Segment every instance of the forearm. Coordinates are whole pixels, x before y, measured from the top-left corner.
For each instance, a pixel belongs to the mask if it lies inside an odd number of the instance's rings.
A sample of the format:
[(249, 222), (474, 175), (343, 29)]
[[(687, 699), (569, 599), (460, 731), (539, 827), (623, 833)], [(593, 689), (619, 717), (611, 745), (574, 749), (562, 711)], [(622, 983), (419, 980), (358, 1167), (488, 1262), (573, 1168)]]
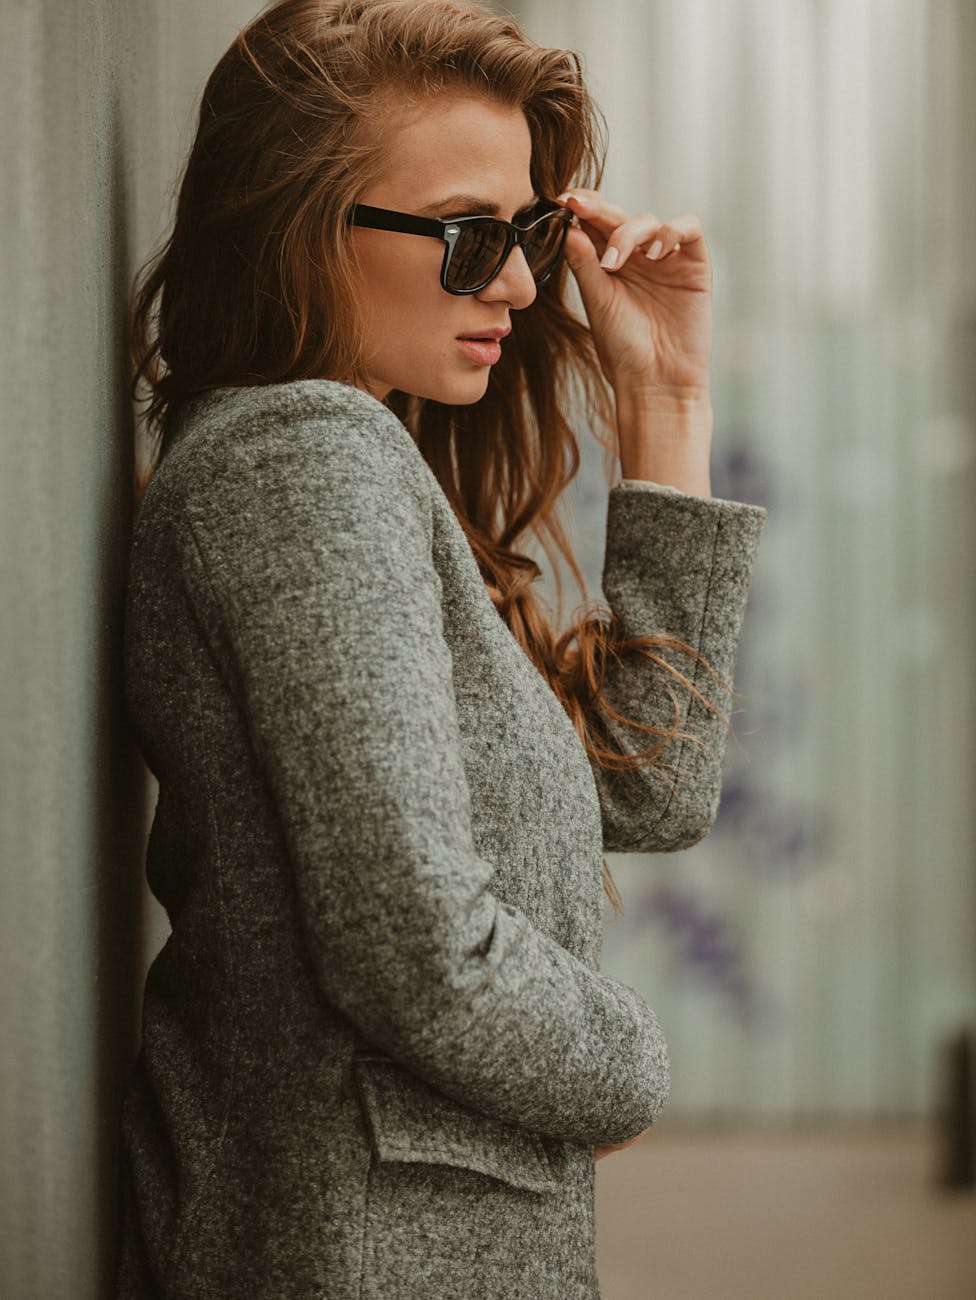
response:
[[(766, 509), (746, 503), (659, 490), (643, 491), (614, 487), (609, 494), (602, 586), (604, 597), (627, 635), (645, 635), (665, 631), (688, 643), (731, 685), (735, 654)], [(673, 792), (661, 771), (647, 767), (628, 775), (598, 768), (596, 776), (602, 811), (604, 848), (617, 852), (667, 852), (686, 848), (702, 839), (714, 821), (720, 791), (722, 762), (728, 734), (720, 718), (691, 696), (679, 725), (696, 740), (673, 743), (664, 759), (680, 769)], [(668, 727), (674, 723), (674, 681), (655, 663), (635, 655), (608, 663), (600, 690), (616, 712), (645, 725)], [(729, 702), (701, 666), (683, 656), (670, 663), (689, 675), (706, 697), (725, 711)], [(634, 732), (604, 716), (604, 722), (622, 752), (634, 752), (652, 743), (653, 736)], [(670, 660), (669, 649), (658, 652)]]
[(702, 497), (711, 497), (709, 464), (713, 423), (713, 413), (709, 393), (705, 391), (692, 395), (669, 395), (616, 391), (616, 405), (619, 453), (622, 477), (629, 479), (645, 479), (674, 486), (686, 493)]

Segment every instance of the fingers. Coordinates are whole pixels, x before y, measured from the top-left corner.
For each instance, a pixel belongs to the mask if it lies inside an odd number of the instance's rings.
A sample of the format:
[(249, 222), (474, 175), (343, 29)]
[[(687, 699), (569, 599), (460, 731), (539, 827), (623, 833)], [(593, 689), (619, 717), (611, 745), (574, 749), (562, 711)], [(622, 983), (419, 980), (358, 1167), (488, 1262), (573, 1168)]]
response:
[(570, 210), (575, 211), (583, 218), (594, 221), (594, 224), (610, 229), (626, 221), (629, 215), (625, 209), (608, 201), (598, 191), (584, 188), (574, 188), (561, 194), (556, 201), (565, 206), (569, 200)]
[[(609, 235), (601, 263), (606, 269), (619, 269), (632, 253), (639, 252), (651, 261), (662, 261), (672, 253), (680, 251), (683, 246), (692, 245), (703, 236), (702, 227), (698, 218), (690, 215), (662, 223), (653, 213), (644, 213), (630, 219), (615, 228)], [(616, 250), (616, 257), (612, 257), (612, 250)]]
[(606, 200), (595, 191), (573, 189), (557, 199), (604, 236), (606, 241), (600, 264), (606, 270), (619, 269), (638, 248), (648, 259), (658, 261), (703, 238), (702, 224), (697, 216), (689, 213), (662, 223), (654, 213), (646, 212), (630, 217), (624, 209)]
[(700, 221), (696, 216), (689, 214), (659, 225), (654, 234), (654, 239), (649, 248), (645, 250), (645, 255), (653, 260), (665, 257), (671, 252), (679, 251), (682, 245), (691, 244), (703, 237), (703, 229)]

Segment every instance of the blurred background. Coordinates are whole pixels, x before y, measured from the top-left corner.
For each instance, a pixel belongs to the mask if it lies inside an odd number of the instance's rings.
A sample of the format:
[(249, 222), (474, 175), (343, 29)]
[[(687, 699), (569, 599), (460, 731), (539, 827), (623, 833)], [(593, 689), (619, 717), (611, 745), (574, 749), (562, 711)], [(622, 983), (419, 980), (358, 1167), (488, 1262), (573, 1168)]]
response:
[[(537, 43), (576, 49), (609, 131), (603, 192), (629, 210), (701, 217), (715, 267), (712, 494), (769, 509), (736, 668), (739, 705), (717, 823), (705, 841), (678, 855), (608, 855), (626, 912), (608, 910), (603, 969), (639, 989), (661, 1018), (672, 1051), (672, 1100), (650, 1134), (597, 1165), (598, 1261), (604, 1300), (972, 1300), (976, 1293), (972, 1062), (976, 1025), (976, 901), (974, 703), (976, 569), (976, 168), (974, 162), (976, 7), (970, 0), (550, 0), (502, 5)], [(0, 1294), (21, 1300), (106, 1296), (114, 1260), (117, 1098), (137, 1040), (142, 979), (168, 928), (141, 875), (155, 791), (121, 716), (119, 644), (135, 431), (124, 373), (122, 318), (132, 274), (167, 232), (204, 82), (219, 55), (260, 6), (240, 0), (82, 0), (3, 4), (2, 364), (0, 814), (6, 904), (0, 911), (0, 1118), (5, 1159), (0, 1189)], [(583, 431), (584, 469), (566, 500), (572, 535), (592, 593), (599, 593), (607, 487), (598, 446)]]

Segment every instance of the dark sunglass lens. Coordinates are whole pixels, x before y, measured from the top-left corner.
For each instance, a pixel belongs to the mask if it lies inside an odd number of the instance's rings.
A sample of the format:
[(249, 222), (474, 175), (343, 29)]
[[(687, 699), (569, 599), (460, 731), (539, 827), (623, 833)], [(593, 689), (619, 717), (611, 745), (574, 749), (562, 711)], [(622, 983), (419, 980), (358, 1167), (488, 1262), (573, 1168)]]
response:
[(532, 228), (528, 239), (523, 247), (527, 262), (534, 276), (538, 276), (550, 269), (561, 248), (565, 223), (562, 212), (558, 211)]
[(489, 278), (498, 265), (504, 252), (505, 242), (503, 230), (492, 222), (487, 220), (471, 222), (464, 225), (455, 244), (448, 271), (448, 283), (451, 288), (469, 288), (480, 285)]
[[(449, 288), (460, 289), (471, 289), (486, 283), (498, 269), (505, 250), (505, 238), (503, 229), (490, 220), (466, 223), (456, 241), (447, 274)], [(551, 269), (562, 247), (565, 219), (562, 210), (556, 210), (532, 229), (522, 247), (531, 272), (537, 280)]]

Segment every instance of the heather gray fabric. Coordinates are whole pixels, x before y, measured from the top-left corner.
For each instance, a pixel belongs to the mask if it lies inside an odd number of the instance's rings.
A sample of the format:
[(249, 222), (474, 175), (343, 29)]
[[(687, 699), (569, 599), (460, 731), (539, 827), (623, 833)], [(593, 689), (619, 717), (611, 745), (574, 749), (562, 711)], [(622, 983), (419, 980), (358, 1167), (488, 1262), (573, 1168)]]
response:
[(622, 478), (619, 485), (626, 488), (633, 488), (655, 490), (659, 490), (674, 493), (681, 493), (681, 490), (672, 485), (665, 485), (649, 480), (638, 480)]
[[(308, 381), (204, 393), (185, 408), (180, 434), (150, 483), (135, 528), (127, 597), (125, 649), (127, 707), (160, 790), (147, 853), (147, 876), (173, 927), (145, 982), (142, 1043), (122, 1108), (124, 1231), (117, 1296), (241, 1300), (580, 1300), (600, 1296), (594, 1267), (593, 1146), (624, 1141), (651, 1125), (669, 1094), (668, 1054), (656, 1016), (634, 990), (600, 973), (603, 850), (674, 851), (705, 836), (716, 814), (726, 732), (697, 704), (683, 721), (711, 750), (684, 745), (671, 755), (690, 780), (596, 778), (568, 716), (493, 606), (459, 523), (409, 432), (381, 402), (345, 384)], [(729, 679), (766, 510), (741, 503), (617, 487), (610, 492), (604, 584), (608, 602), (633, 631), (666, 629), (688, 639)], [(616, 703), (648, 720), (670, 721), (672, 701), (653, 664), (639, 658), (613, 675)]]

